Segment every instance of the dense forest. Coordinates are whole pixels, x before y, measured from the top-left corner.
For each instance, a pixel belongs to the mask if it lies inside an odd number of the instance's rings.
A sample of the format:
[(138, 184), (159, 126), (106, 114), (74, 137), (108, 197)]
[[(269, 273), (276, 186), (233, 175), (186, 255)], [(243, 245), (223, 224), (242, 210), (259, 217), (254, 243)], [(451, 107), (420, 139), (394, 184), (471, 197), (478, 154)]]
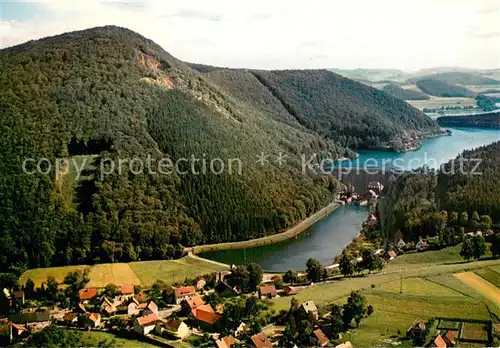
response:
[(500, 141), (493, 144), (473, 150), (465, 151), (458, 157), (443, 166), (441, 170), (432, 172), (410, 173), (399, 176), (386, 190), (379, 209), (383, 216), (386, 235), (392, 238), (397, 235), (401, 236), (410, 241), (416, 241), (420, 237), (433, 236), (440, 232), (445, 232), (443, 226), (450, 225), (469, 230), (489, 228), (492, 222), (500, 230), (500, 179), (498, 175), (500, 168)]
[(417, 87), (423, 92), (429, 95), (440, 97), (473, 97), (474, 93), (470, 90), (464, 87), (451, 84), (439, 80), (428, 78), (430, 79), (421, 79), (416, 82)]
[(394, 148), (395, 144), (410, 137), (433, 134), (439, 131), (434, 121), (406, 103), (381, 91), (342, 77), (326, 70), (316, 70), (306, 71), (291, 70), (287, 71), (254, 71), (253, 73), (261, 83), (265, 85), (285, 107), (304, 127), (314, 130), (328, 139), (334, 140), (347, 147), (384, 148)]
[[(303, 175), (299, 155), (317, 153), (334, 158), (353, 155), (349, 147), (388, 144), (404, 134), (431, 134), (438, 126), (421, 112), (384, 93), (325, 71), (250, 72), (213, 68), (200, 72), (200, 66), (190, 66), (174, 58), (153, 42), (131, 31), (116, 27), (103, 27), (42, 39), (0, 51), (0, 107), (2, 111), (0, 146), (0, 268), (18, 274), (28, 267), (168, 258), (178, 257), (185, 246), (198, 244), (249, 239), (280, 232), (330, 203), (340, 186), (333, 177), (308, 170)], [(128, 166), (103, 176), (102, 169), (109, 170), (109, 160), (134, 159), (155, 163), (165, 158), (175, 162), (193, 155), (199, 158), (239, 159), (242, 163), (242, 173), (199, 174), (205, 166), (202, 162), (183, 162), (180, 168), (187, 173), (172, 172), (166, 175), (145, 171), (138, 173)], [(70, 165), (56, 170), (45, 163), (40, 167), (49, 173), (23, 173), (23, 163), (26, 158), (71, 161)], [(266, 166), (259, 165), (255, 162), (261, 151), (271, 155)], [(287, 162), (280, 165), (274, 160), (280, 152), (287, 156)], [(77, 179), (79, 166), (85, 170)], [(34, 170), (34, 161), (27, 170)]]
[(447, 84), (468, 85), (496, 85), (500, 84), (500, 81), (473, 73), (463, 72), (443, 72), (434, 74), (431, 75), (421, 76), (409, 79), (409, 83), (415, 83), (421, 80), (426, 80), (430, 79), (439, 81)]
[(383, 91), (399, 99), (404, 100), (427, 100), (431, 98), (427, 95), (419, 91), (404, 89), (393, 83), (389, 83), (382, 88)]
[(466, 116), (449, 116), (439, 117), (437, 120), (440, 126), (445, 127), (476, 127), (489, 128), (500, 129), (500, 112), (491, 112), (487, 114), (472, 115)]

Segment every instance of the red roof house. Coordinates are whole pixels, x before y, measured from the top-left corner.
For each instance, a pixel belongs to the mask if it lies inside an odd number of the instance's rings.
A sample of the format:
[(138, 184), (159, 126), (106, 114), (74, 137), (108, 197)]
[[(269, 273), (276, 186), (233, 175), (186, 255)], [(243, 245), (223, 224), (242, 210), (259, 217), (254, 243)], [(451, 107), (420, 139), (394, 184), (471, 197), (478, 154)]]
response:
[(97, 289), (95, 288), (86, 288), (79, 290), (78, 294), (80, 302), (81, 301), (88, 301), (93, 298), (97, 296)]

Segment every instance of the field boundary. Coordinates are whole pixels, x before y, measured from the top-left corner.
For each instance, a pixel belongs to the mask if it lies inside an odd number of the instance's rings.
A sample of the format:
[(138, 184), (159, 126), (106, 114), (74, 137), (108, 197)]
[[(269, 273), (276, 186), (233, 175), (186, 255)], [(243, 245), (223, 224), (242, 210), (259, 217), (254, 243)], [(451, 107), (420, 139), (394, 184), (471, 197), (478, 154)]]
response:
[(203, 245), (185, 248), (184, 252), (198, 254), (208, 252), (228, 250), (234, 250), (246, 248), (250, 248), (267, 245), (276, 244), (298, 236), (308, 228), (343, 205), (336, 203), (331, 203), (317, 212), (284, 232), (250, 240), (244, 241)]

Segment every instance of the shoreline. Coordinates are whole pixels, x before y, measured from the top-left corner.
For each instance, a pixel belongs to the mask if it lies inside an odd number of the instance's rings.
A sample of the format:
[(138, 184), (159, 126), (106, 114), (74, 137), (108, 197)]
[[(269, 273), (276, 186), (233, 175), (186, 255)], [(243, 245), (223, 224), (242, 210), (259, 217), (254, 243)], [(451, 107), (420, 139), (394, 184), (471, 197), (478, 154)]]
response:
[(243, 249), (275, 244), (291, 239), (299, 235), (311, 226), (343, 205), (333, 202), (297, 224), (283, 232), (259, 238), (236, 242), (229, 242), (214, 244), (202, 245), (184, 248), (185, 254), (190, 252), (196, 255), (208, 252)]

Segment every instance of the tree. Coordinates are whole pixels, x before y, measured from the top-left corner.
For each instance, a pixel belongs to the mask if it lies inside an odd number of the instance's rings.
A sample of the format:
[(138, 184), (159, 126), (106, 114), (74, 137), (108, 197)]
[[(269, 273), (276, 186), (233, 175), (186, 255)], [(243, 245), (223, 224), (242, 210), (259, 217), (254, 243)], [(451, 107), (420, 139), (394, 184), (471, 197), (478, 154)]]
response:
[(345, 276), (349, 276), (353, 275), (355, 271), (355, 267), (353, 263), (352, 264), (352, 259), (346, 254), (342, 254), (342, 256), (339, 263), (340, 272)]
[(366, 314), (367, 312), (367, 308), (366, 301), (365, 297), (358, 292), (352, 292), (343, 308), (343, 322), (345, 328), (349, 328), (353, 319), (355, 322), (357, 327), (359, 327), (359, 324)]
[(495, 257), (499, 257), (500, 255), (500, 232), (494, 235), (492, 239), (491, 248), (492, 255)]
[(463, 227), (467, 227), (469, 223), (469, 218), (467, 212), (462, 212), (460, 215), (460, 225)]
[(338, 338), (340, 333), (342, 332), (344, 328), (343, 315), (343, 310), (341, 306), (334, 304), (330, 307), (330, 317), (329, 322), (331, 333), (332, 331), (333, 338)]
[(324, 267), (320, 264), (318, 260), (311, 258), (307, 261), (306, 265), (307, 269), (306, 268), (307, 278), (311, 281), (316, 282), (321, 281), (321, 280), (323, 276), (323, 271)]
[(263, 272), (261, 268), (258, 264), (252, 263), (247, 266), (248, 276), (248, 287), (250, 291), (256, 291), (263, 278)]
[(34, 281), (30, 278), (28, 278), (25, 284), (24, 289), (25, 295), (27, 298), (31, 298), (34, 296), (35, 292), (35, 286)]
[(296, 272), (292, 270), (288, 270), (284, 275), (283, 277), (283, 281), (287, 283), (293, 284), (297, 282), (298, 280), (298, 276)]
[(490, 230), (493, 222), (492, 221), (491, 217), (488, 215), (482, 215), (481, 218), (481, 223), (480, 225), (482, 230), (485, 231)]
[(113, 298), (117, 296), (120, 292), (120, 290), (118, 286), (110, 283), (106, 285), (104, 293), (105, 293), (105, 295), (111, 298)]
[(384, 264), (382, 260), (379, 255), (375, 255), (373, 249), (369, 248), (365, 248), (362, 252), (362, 259), (363, 257), (362, 265), (364, 268), (369, 270), (370, 272), (375, 270), (379, 270), (383, 268)]
[(18, 287), (18, 278), (15, 274), (11, 273), (0, 273), (0, 289), (6, 288), (9, 289), (14, 289)]
[(472, 240), (471, 238), (466, 238), (468, 239), (464, 240), (460, 254), (461, 257), (468, 261), (473, 258), (474, 254), (474, 250)]
[(56, 296), (58, 292), (59, 283), (57, 282), (53, 276), (49, 276), (47, 277), (46, 288), (46, 292), (47, 298), (53, 301), (54, 301)]
[(473, 237), (472, 241), (473, 249), (473, 256), (476, 260), (480, 258), (485, 254), (486, 250), (485, 241), (484, 237), (479, 235), (480, 236), (477, 236)]

